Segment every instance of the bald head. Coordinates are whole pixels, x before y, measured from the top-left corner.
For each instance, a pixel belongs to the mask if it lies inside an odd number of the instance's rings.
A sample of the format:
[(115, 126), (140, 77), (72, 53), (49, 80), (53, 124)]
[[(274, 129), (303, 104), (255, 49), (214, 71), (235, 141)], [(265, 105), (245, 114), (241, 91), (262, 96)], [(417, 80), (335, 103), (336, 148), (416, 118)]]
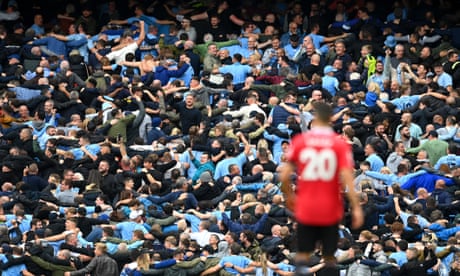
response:
[(185, 41), (184, 45), (184, 49), (193, 49), (195, 45), (193, 41), (189, 40)]

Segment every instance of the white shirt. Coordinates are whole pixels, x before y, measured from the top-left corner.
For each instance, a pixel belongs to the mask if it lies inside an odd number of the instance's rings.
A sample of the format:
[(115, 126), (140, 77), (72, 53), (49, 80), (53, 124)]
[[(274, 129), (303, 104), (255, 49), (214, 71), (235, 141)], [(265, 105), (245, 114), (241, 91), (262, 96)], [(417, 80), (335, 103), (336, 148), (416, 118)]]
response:
[(132, 53), (134, 54), (138, 47), (138, 44), (135, 42), (132, 43), (126, 46), (121, 49), (114, 51), (113, 51), (106, 55), (106, 56), (111, 62), (114, 58), (117, 64), (123, 61), (125, 61), (125, 57), (127, 53)]
[(209, 239), (211, 235), (217, 235), (221, 241), (222, 240), (224, 239), (224, 235), (214, 232), (210, 232), (206, 230), (204, 230), (199, 232), (194, 232), (190, 233), (190, 237), (192, 240), (196, 240), (198, 244), (202, 247), (209, 244)]

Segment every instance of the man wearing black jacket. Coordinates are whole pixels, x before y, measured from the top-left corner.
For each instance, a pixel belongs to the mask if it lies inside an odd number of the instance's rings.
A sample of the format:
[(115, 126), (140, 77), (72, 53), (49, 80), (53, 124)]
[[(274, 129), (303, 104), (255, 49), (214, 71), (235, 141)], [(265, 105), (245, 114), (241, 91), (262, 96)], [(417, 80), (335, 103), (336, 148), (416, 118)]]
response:
[(92, 230), (92, 226), (94, 225), (107, 224), (110, 222), (108, 220), (104, 220), (92, 218), (88, 218), (86, 215), (87, 212), (85, 207), (79, 207), (77, 211), (77, 226), (80, 230), (82, 233), (83, 239), (84, 237), (85, 239)]
[[(406, 249), (407, 262), (403, 266), (398, 269), (391, 269), (391, 275), (396, 276), (401, 275), (410, 276), (414, 275), (415, 276), (421, 276), (428, 275), (427, 270), (436, 265), (437, 259), (433, 251), (425, 248), (420, 250), (416, 247)], [(420, 255), (422, 253), (427, 257), (420, 261)]]

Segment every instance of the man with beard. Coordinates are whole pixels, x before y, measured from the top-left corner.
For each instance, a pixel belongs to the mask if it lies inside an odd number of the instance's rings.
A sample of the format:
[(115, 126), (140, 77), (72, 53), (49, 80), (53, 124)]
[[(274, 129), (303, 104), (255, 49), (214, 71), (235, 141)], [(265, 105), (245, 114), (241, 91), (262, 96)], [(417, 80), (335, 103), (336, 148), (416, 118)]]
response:
[(375, 147), (377, 153), (380, 157), (385, 158), (389, 150), (393, 147), (393, 144), (386, 133), (385, 132), (385, 126), (383, 123), (379, 122), (380, 123), (377, 123), (374, 130), (374, 134), (368, 137), (365, 142), (366, 145), (372, 143)]
[(412, 114), (409, 112), (404, 112), (401, 117), (401, 122), (396, 129), (395, 137), (395, 141), (401, 139), (399, 131), (401, 127), (406, 126), (408, 127), (411, 135), (412, 136), (416, 138), (419, 138), (423, 133), (422, 129), (417, 124), (412, 122)]
[(180, 114), (180, 122), (182, 127), (183, 135), (188, 134), (191, 126), (199, 126), (201, 121), (202, 117), (201, 111), (194, 106), (196, 101), (194, 92), (185, 96), (185, 101), (178, 103), (174, 106), (178, 114)]
[(99, 164), (98, 171), (100, 174), (101, 178), (100, 187), (103, 193), (107, 195), (111, 201), (112, 202), (116, 195), (121, 189), (121, 185), (118, 184), (116, 180), (114, 175), (109, 173), (110, 165), (109, 161), (105, 160), (101, 160)]
[(372, 82), (377, 83), (382, 92), (383, 90), (384, 92), (384, 85), (385, 77), (383, 73), (384, 69), (384, 65), (382, 61), (383, 60), (378, 59), (376, 63), (375, 73), (368, 77), (367, 85)]
[(419, 144), (419, 140), (416, 138), (411, 136), (410, 131), (408, 126), (402, 126), (399, 130), (400, 135), (400, 139), (398, 140), (402, 142), (405, 148), (409, 148), (418, 146)]

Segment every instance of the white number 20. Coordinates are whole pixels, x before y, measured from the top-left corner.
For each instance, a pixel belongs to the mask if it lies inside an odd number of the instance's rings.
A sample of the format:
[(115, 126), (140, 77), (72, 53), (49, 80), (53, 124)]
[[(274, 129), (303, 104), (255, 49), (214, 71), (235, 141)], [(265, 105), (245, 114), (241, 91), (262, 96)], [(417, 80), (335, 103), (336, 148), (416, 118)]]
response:
[(332, 180), (335, 175), (336, 170), (337, 166), (337, 161), (335, 152), (329, 148), (318, 150), (311, 148), (302, 150), (300, 154), (300, 161), (305, 164), (304, 168), (300, 176), (302, 180), (309, 181), (328, 181)]

